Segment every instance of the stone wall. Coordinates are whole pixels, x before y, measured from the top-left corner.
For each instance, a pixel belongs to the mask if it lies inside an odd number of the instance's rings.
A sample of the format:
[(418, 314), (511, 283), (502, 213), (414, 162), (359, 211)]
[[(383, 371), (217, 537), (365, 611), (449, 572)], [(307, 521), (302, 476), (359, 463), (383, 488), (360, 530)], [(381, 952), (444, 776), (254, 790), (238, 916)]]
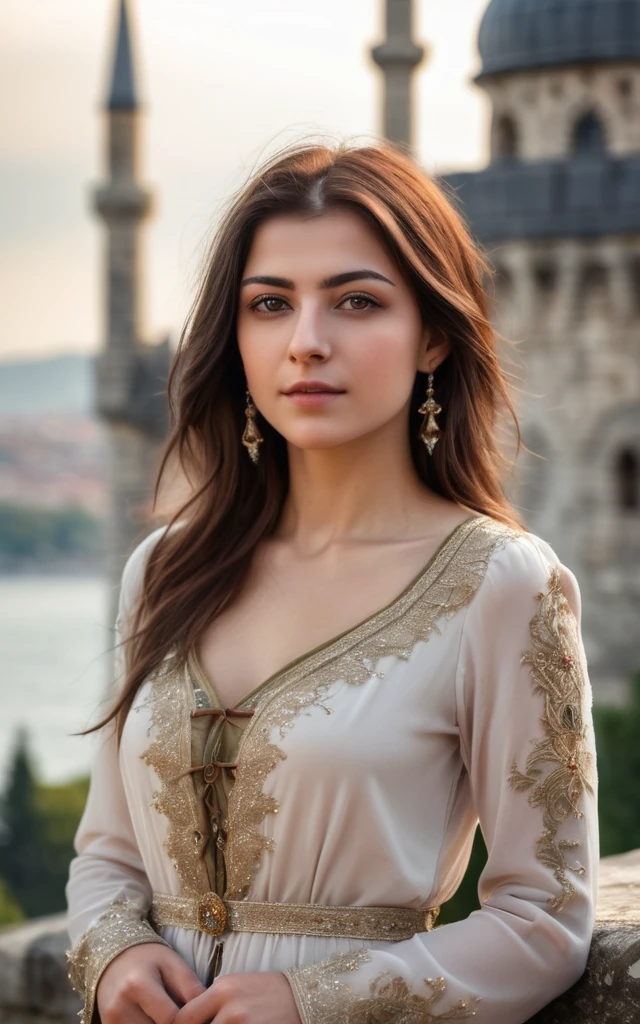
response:
[[(581, 117), (592, 111), (602, 124), (607, 150), (618, 157), (640, 151), (640, 133), (639, 102), (640, 68), (636, 62), (615, 62), (589, 66), (542, 69), (501, 75), (484, 79), (481, 84), (489, 95), (493, 108), (493, 118), (491, 144), (492, 159), (513, 155), (525, 160), (567, 159), (571, 155), (575, 129)], [(511, 129), (505, 133), (505, 125)]]
[(518, 409), (524, 442), (536, 455), (520, 454), (509, 494), (522, 511), (530, 530), (550, 543), (560, 559), (573, 570), (580, 584), (583, 607), (582, 629), (595, 701), (603, 703), (628, 703), (630, 678), (640, 668), (636, 626), (640, 612), (640, 514), (633, 502), (627, 506), (621, 495), (620, 463), (624, 453), (640, 453), (640, 364), (638, 360), (640, 239), (632, 236), (581, 240), (566, 238), (503, 242), (492, 256), (498, 275), (492, 315), (499, 333), (519, 342), (513, 370), (519, 379)]
[[(602, 859), (601, 864), (601, 883), (596, 926), (586, 972), (578, 983), (533, 1018), (528, 1024), (637, 1024), (640, 1020), (640, 849), (623, 855)], [(0, 930), (0, 1024), (77, 1024), (78, 1002), (69, 987), (64, 952), (68, 945), (64, 915), (59, 915)]]
[(80, 1005), (69, 985), (64, 954), (69, 942), (65, 927), (65, 915), (56, 915), (0, 930), (0, 1024), (73, 1024), (77, 1024), (77, 1015)]

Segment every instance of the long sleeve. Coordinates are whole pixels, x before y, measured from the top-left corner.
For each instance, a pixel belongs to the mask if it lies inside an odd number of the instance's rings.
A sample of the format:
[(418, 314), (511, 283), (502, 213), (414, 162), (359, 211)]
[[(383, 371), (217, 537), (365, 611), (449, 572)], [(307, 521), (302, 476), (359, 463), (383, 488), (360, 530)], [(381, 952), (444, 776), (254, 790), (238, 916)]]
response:
[[(89, 1024), (94, 1018), (95, 994), (101, 975), (112, 960), (126, 949), (138, 944), (152, 942), (166, 944), (148, 922), (147, 915), (151, 901), (151, 889), (138, 848), (123, 786), (119, 763), (115, 727), (110, 722), (101, 732), (99, 745), (94, 757), (87, 803), (74, 840), (77, 855), (71, 862), (66, 892), (68, 911), (68, 929), (73, 948), (67, 955), (70, 981), (83, 1000), (82, 1024)], [(119, 645), (127, 629), (134, 598), (140, 584), (146, 551), (161, 531), (155, 531), (133, 551), (124, 568), (114, 642)], [(122, 646), (115, 646), (116, 687), (124, 682), (124, 659)]]
[(464, 611), (455, 681), (460, 755), (489, 855), (479, 883), (480, 908), (466, 919), (382, 948), (354, 949), (317, 963), (286, 970), (303, 1024), (367, 1024), (374, 1021), (418, 1024), (474, 1018), (475, 1024), (521, 1024), (578, 980), (585, 967), (592, 935), (597, 889), (598, 849), (595, 755), (590, 689), (579, 625), (580, 599), (575, 579), (544, 542), (525, 534), (494, 553), (479, 591)]

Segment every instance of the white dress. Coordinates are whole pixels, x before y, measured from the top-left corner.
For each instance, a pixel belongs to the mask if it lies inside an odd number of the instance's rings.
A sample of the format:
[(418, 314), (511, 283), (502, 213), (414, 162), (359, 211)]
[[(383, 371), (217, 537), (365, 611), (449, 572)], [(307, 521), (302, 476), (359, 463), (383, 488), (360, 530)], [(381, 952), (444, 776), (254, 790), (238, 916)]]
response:
[[(71, 979), (85, 1000), (84, 1020), (96, 1020), (95, 989), (103, 970), (118, 953), (139, 942), (164, 941), (179, 953), (206, 985), (219, 973), (285, 971), (304, 1024), (419, 1024), (475, 1018), (475, 1024), (521, 1024), (578, 979), (585, 967), (594, 923), (598, 861), (595, 754), (590, 690), (579, 626), (579, 593), (575, 579), (545, 542), (480, 515), (458, 526), (412, 583), (387, 607), (283, 668), (226, 713), (193, 657), (182, 667), (169, 657), (138, 692), (117, 751), (113, 729), (106, 728), (94, 762), (90, 792), (76, 840), (68, 887)], [(478, 887), (481, 907), (466, 919), (396, 941), (238, 931), (212, 936), (199, 928), (148, 923), (152, 894), (199, 897), (214, 891), (229, 900), (370, 907), (432, 908), (451, 898), (462, 879), (479, 819), (489, 856)], [(141, 581), (146, 556), (163, 532), (160, 528), (138, 546), (124, 568), (118, 628), (123, 634)]]

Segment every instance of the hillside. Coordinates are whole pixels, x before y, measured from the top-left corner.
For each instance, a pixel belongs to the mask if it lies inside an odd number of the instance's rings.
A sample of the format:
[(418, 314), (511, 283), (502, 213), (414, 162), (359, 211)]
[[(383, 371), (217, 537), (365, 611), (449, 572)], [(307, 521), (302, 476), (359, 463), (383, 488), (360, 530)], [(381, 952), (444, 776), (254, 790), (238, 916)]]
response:
[(95, 356), (73, 354), (44, 359), (0, 361), (0, 416), (20, 416), (39, 417), (54, 414), (89, 416), (93, 414), (93, 400), (94, 384), (93, 377)]

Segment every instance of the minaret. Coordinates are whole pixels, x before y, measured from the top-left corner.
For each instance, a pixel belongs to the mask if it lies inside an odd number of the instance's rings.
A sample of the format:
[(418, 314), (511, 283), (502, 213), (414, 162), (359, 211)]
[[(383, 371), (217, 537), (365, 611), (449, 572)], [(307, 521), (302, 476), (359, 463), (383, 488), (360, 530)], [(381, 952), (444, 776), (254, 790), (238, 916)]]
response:
[(414, 144), (414, 117), (412, 91), (414, 69), (423, 61), (425, 50), (412, 40), (413, 18), (413, 0), (386, 0), (386, 41), (371, 50), (374, 61), (381, 67), (384, 74), (383, 133), (386, 138), (411, 148)]
[(107, 418), (120, 411), (126, 399), (124, 391), (131, 359), (140, 336), (140, 226), (151, 210), (151, 194), (138, 183), (140, 112), (136, 95), (129, 20), (126, 0), (120, 0), (115, 58), (107, 103), (107, 156), (108, 182), (96, 191), (95, 206), (107, 227), (107, 310), (106, 351), (101, 361), (98, 402), (100, 412)]
[(169, 362), (169, 344), (151, 345), (143, 343), (141, 319), (142, 264), (141, 251), (142, 226), (152, 210), (152, 195), (139, 181), (140, 111), (136, 90), (129, 11), (126, 0), (119, 0), (115, 52), (106, 105), (106, 150), (107, 182), (95, 190), (95, 209), (106, 224), (105, 324), (104, 344), (98, 359), (96, 390), (97, 413), (107, 422), (110, 455), (109, 466), (110, 503), (107, 547), (113, 599), (111, 618), (113, 622), (119, 581), (125, 559), (137, 541), (144, 535), (159, 444), (167, 429), (167, 415), (163, 390)]

